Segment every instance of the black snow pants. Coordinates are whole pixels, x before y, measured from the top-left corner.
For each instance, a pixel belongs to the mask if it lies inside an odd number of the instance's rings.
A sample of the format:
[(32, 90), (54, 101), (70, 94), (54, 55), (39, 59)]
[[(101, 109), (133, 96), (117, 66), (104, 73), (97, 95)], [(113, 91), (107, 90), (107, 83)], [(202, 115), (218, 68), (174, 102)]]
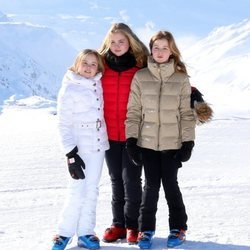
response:
[(138, 222), (139, 212), (142, 194), (141, 177), (142, 168), (134, 165), (129, 159), (125, 147), (125, 142), (110, 141), (110, 149), (106, 151), (105, 157), (108, 168), (111, 181), (112, 189), (112, 206), (113, 220), (112, 224), (117, 226), (129, 228), (138, 228)]
[(166, 200), (168, 205), (169, 219), (169, 229), (187, 229), (187, 216), (181, 193), (178, 184), (177, 178), (178, 170), (182, 164), (179, 160), (175, 159), (174, 156), (177, 150), (156, 151), (149, 149), (142, 148), (142, 152), (145, 174), (145, 184), (140, 211), (139, 224), (139, 230), (142, 231), (150, 230), (154, 231), (156, 228), (156, 219), (157, 205), (161, 183), (162, 182)]

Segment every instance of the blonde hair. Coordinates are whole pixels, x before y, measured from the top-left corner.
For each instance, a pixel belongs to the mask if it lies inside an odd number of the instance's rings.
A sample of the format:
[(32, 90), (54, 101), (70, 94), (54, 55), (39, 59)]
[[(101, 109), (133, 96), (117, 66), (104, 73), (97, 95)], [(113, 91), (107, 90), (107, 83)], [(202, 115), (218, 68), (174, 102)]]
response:
[(89, 49), (85, 49), (85, 50), (79, 52), (75, 60), (75, 61), (71, 67), (69, 67), (69, 70), (74, 71), (72, 72), (78, 73), (78, 69), (79, 67), (88, 55), (92, 55), (96, 56), (98, 64), (98, 66), (97, 73), (101, 72), (102, 74), (104, 71), (104, 66), (102, 57), (99, 54), (96, 50)]
[(181, 54), (176, 44), (175, 40), (173, 36), (170, 32), (166, 31), (158, 31), (156, 34), (151, 37), (149, 45), (151, 53), (152, 55), (152, 48), (155, 41), (159, 39), (165, 39), (168, 41), (170, 49), (172, 53), (169, 58), (172, 59), (170, 58), (174, 59), (175, 70), (178, 71), (182, 72), (187, 74), (187, 70), (185, 65), (181, 60)]
[(129, 42), (130, 46), (130, 51), (134, 56), (136, 60), (138, 68), (139, 67), (145, 67), (147, 63), (147, 57), (149, 54), (149, 52), (147, 48), (130, 28), (129, 26), (123, 23), (114, 23), (111, 27), (107, 33), (101, 46), (99, 50), (99, 52), (102, 56), (106, 56), (105, 55), (109, 49), (110, 48), (111, 40), (110, 38), (112, 34), (117, 33), (121, 33), (126, 36)]

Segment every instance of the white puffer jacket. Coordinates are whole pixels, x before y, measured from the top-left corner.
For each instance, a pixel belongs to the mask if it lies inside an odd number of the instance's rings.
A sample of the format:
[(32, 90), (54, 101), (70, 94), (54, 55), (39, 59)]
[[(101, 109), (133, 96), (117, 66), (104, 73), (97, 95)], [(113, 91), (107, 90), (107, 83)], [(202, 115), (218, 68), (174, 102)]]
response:
[(68, 70), (64, 76), (61, 88), (58, 95), (57, 106), (58, 122), (58, 126), (62, 144), (65, 154), (69, 153), (77, 145), (79, 153), (88, 153), (108, 150), (109, 146), (105, 122), (103, 112), (103, 93), (100, 79), (102, 75), (99, 72), (95, 77), (88, 79), (80, 76), (69, 70)]

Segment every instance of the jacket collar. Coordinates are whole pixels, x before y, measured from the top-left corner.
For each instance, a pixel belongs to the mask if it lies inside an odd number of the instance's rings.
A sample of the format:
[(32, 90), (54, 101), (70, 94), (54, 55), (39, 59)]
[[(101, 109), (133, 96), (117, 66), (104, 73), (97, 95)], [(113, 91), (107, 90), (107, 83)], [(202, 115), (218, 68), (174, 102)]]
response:
[(148, 68), (151, 73), (158, 79), (161, 80), (165, 80), (169, 78), (175, 71), (174, 66), (174, 61), (173, 59), (169, 60), (170, 61), (165, 63), (159, 64), (157, 63), (153, 60), (152, 56), (149, 56), (148, 59)]
[(92, 78), (87, 78), (80, 76), (82, 75), (77, 74), (74, 72), (70, 70), (67, 70), (66, 74), (64, 75), (63, 82), (65, 84), (73, 84), (88, 85), (92, 85), (97, 81), (99, 81), (102, 76), (102, 73), (99, 73)]
[(136, 66), (136, 60), (133, 54), (129, 51), (124, 54), (121, 56), (117, 56), (110, 51), (112, 50), (108, 50), (105, 56), (105, 61), (108, 66), (113, 70), (118, 72), (122, 72), (127, 70)]

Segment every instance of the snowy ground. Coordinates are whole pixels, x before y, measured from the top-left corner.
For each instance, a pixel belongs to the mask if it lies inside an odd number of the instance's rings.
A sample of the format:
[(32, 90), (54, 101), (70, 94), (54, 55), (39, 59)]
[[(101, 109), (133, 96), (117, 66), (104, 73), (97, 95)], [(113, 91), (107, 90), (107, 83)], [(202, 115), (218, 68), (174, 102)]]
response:
[[(7, 250), (49, 250), (51, 245), (51, 238), (56, 233), (57, 219), (63, 203), (67, 184), (68, 175), (63, 154), (60, 148), (56, 127), (56, 117), (53, 113), (51, 108), (30, 108), (16, 105), (3, 108), (0, 112), (0, 249)], [(189, 228), (186, 243), (177, 249), (208, 250), (225, 250), (229, 249), (240, 250), (250, 249), (250, 135), (250, 112), (238, 117), (217, 117), (207, 125), (197, 127), (197, 136), (195, 149), (191, 160), (183, 166), (179, 174), (179, 181), (189, 217), (188, 224)], [(104, 231), (111, 224), (111, 189), (106, 167), (105, 165), (101, 179), (96, 232), (101, 237)], [(166, 249), (166, 239), (168, 232), (167, 216), (168, 212), (163, 193), (161, 194), (157, 216), (157, 229), (152, 249)], [(102, 243), (102, 249), (117, 250), (139, 248), (135, 246), (129, 246), (124, 240), (113, 244)], [(75, 240), (66, 249), (77, 250)]]

